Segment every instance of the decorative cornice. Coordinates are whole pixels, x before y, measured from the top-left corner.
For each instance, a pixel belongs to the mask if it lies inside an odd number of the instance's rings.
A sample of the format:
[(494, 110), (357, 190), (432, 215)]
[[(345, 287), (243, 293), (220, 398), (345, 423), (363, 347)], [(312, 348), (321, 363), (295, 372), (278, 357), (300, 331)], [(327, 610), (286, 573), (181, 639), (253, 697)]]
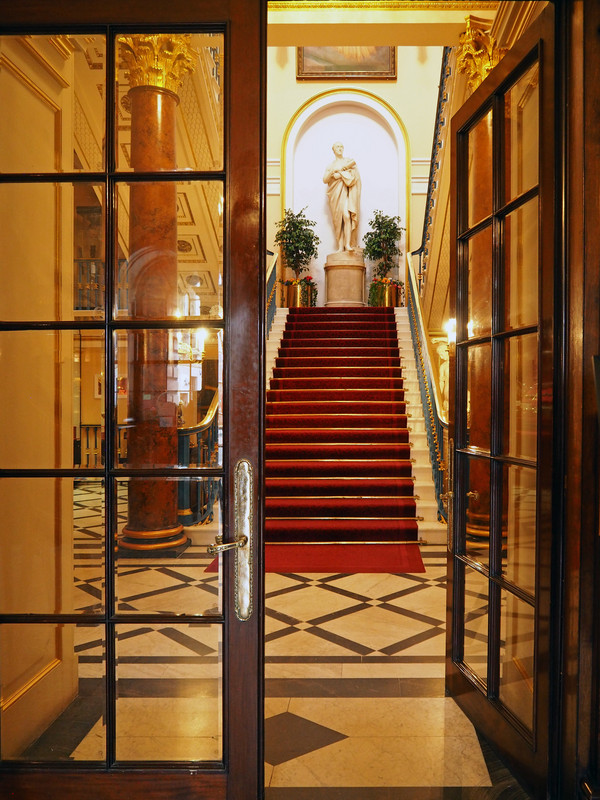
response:
[(176, 36), (165, 34), (139, 34), (130, 36), (119, 36), (120, 52), (128, 70), (128, 78), (131, 88), (143, 86), (151, 86), (171, 91), (178, 94), (186, 74), (193, 72), (199, 54), (191, 47), (191, 34), (183, 34)]
[(456, 63), (457, 71), (466, 73), (469, 90), (473, 92), (482, 82), (503, 57), (506, 50), (497, 47), (495, 40), (489, 31), (490, 21), (470, 16), (466, 18), (467, 27), (465, 32), (460, 36)]
[(348, 10), (405, 10), (430, 11), (449, 10), (458, 11), (485, 10), (495, 11), (499, 7), (499, 2), (474, 2), (462, 2), (458, 0), (414, 0), (302, 0), (269, 0), (268, 5), (269, 11), (341, 9)]

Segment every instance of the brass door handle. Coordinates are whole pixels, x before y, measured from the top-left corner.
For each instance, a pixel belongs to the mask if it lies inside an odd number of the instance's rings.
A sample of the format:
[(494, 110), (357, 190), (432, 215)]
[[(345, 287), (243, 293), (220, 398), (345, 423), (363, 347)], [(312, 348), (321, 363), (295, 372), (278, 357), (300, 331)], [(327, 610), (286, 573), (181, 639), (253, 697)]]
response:
[(217, 535), (215, 538), (215, 544), (208, 544), (207, 550), (210, 555), (217, 555), (220, 553), (233, 549), (245, 547), (248, 541), (247, 536), (242, 536), (241, 538), (229, 543), (223, 543), (223, 539), (222, 535)]
[(231, 550), (235, 550), (234, 580), (235, 610), (237, 618), (241, 621), (246, 621), (251, 617), (253, 610), (253, 550), (254, 544), (253, 521), (253, 469), (251, 463), (246, 459), (240, 459), (237, 463), (234, 470), (233, 490), (234, 510), (234, 541), (224, 543), (221, 535), (215, 536), (215, 544), (208, 545), (208, 554), (217, 555)]

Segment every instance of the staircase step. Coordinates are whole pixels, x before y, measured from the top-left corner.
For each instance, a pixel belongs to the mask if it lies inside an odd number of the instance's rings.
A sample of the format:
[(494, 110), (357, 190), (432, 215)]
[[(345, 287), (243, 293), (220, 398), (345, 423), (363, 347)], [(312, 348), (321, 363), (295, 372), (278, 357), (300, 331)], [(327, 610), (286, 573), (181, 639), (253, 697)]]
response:
[(265, 447), (267, 470), (271, 459), (285, 460), (312, 459), (318, 458), (327, 459), (347, 458), (352, 459), (372, 459), (376, 458), (389, 459), (410, 459), (410, 444), (396, 443), (363, 443), (359, 444), (349, 443), (320, 443), (316, 444), (302, 443), (267, 443)]
[(301, 410), (302, 402), (266, 402), (266, 415), (281, 415), (302, 413), (306, 415), (317, 415), (338, 413), (343, 414), (353, 413), (362, 414), (376, 413), (387, 414), (406, 414), (406, 403), (402, 401), (368, 401), (354, 402), (350, 401), (324, 402), (319, 401), (308, 403)]
[(296, 477), (292, 480), (284, 478), (265, 478), (265, 489), (268, 497), (288, 496), (291, 488), (297, 496), (368, 496), (384, 495), (389, 496), (414, 496), (414, 480), (410, 478), (304, 478)]
[(409, 432), (407, 428), (343, 428), (324, 427), (320, 428), (298, 427), (291, 428), (285, 427), (278, 428), (270, 427), (266, 430), (266, 442), (294, 443), (298, 442), (309, 443), (326, 443), (330, 442), (351, 443), (368, 441), (372, 443), (402, 443), (407, 444), (409, 440)]
[(380, 518), (376, 519), (362, 518), (341, 518), (316, 520), (308, 518), (266, 518), (265, 523), (265, 534), (268, 541), (303, 541), (307, 542), (328, 541), (398, 541), (416, 540), (418, 536), (417, 519)]
[[(333, 402), (348, 401), (363, 401), (372, 402), (374, 395), (373, 390), (360, 388), (341, 388), (335, 388), (307, 389), (296, 388), (288, 389), (270, 389), (267, 393), (267, 402), (309, 402), (325, 400)], [(391, 401), (395, 400), (404, 401), (405, 393), (403, 389), (378, 389), (376, 395), (378, 401)]]
[(302, 414), (267, 414), (266, 421), (267, 430), (274, 427), (319, 428), (328, 427), (339, 428), (406, 428), (408, 419), (406, 414), (373, 414), (359, 413), (317, 414), (309, 415)]
[(267, 497), (265, 503), (267, 517), (288, 517), (351, 518), (364, 518), (396, 516), (410, 518), (416, 516), (416, 504), (414, 498), (410, 497), (322, 497)]
[(402, 377), (402, 369), (400, 365), (381, 367), (374, 367), (371, 363), (363, 366), (344, 366), (344, 363), (336, 365), (320, 366), (311, 366), (310, 363), (305, 365), (290, 365), (283, 367), (274, 366), (273, 378), (292, 378), (296, 377), (307, 378), (335, 377), (336, 379), (358, 377), (372, 378), (395, 377)]
[(354, 377), (338, 376), (340, 377), (304, 378), (272, 378), (269, 389), (300, 389), (327, 388), (344, 389), (363, 388), (371, 391), (383, 389), (406, 389), (404, 379), (400, 377)]
[(351, 477), (411, 477), (413, 465), (410, 460), (380, 459), (368, 460), (338, 459), (333, 460), (307, 459), (294, 461), (286, 459), (281, 460), (269, 459), (265, 465), (265, 477), (294, 477), (330, 476), (334, 478)]

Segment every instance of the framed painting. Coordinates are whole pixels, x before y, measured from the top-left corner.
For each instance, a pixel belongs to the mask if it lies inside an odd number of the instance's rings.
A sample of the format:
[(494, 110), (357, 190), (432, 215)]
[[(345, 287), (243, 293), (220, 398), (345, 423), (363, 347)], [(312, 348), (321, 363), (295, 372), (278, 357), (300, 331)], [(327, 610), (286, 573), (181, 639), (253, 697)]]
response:
[(395, 47), (391, 46), (312, 46), (297, 48), (297, 80), (363, 79), (388, 80), (396, 80), (396, 57)]

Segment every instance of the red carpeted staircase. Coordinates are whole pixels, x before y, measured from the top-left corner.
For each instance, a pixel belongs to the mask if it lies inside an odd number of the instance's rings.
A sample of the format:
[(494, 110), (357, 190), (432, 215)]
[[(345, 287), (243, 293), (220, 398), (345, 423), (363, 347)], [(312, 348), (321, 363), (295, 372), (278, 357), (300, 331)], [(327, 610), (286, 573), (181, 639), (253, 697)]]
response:
[(266, 439), (266, 517), (265, 536), (267, 542), (395, 542), (416, 540), (418, 534), (400, 355), (393, 308), (291, 308), (267, 396)]

